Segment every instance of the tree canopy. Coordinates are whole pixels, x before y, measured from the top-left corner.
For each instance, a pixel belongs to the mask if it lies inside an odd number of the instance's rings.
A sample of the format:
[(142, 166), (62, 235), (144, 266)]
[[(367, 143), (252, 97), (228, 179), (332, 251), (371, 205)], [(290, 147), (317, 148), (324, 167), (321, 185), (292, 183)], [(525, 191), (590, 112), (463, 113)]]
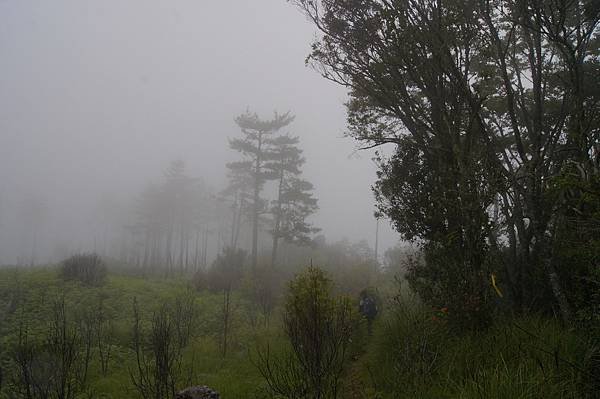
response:
[[(555, 183), (570, 165), (577, 165), (589, 175), (598, 161), (600, 132), (600, 92), (599, 31), (600, 7), (597, 1), (539, 0), (438, 0), (358, 1), (326, 0), (320, 1), (294, 0), (322, 32), (307, 60), (326, 78), (350, 88), (348, 107), (348, 133), (369, 148), (392, 143), (397, 151), (391, 158), (379, 157), (379, 179), (374, 188), (381, 213), (388, 215), (404, 238), (417, 240), (430, 252), (429, 265), (455, 272), (429, 275), (418, 274), (418, 279), (438, 279), (446, 294), (453, 290), (475, 309), (483, 309), (490, 274), (499, 271), (517, 309), (546, 307), (555, 303), (567, 319), (570, 312), (556, 252), (556, 226), (561, 224), (560, 202)], [(584, 273), (590, 273), (598, 265), (589, 265)]]

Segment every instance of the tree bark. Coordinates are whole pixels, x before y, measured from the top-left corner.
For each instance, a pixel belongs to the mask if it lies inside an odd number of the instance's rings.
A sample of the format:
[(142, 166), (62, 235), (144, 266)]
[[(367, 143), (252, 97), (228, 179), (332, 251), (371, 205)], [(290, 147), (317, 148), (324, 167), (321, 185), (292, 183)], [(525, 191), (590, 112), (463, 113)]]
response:
[(252, 270), (256, 269), (257, 265), (258, 237), (258, 228), (259, 208), (261, 177), (260, 178), (261, 166), (262, 136), (263, 132), (259, 130), (258, 135), (258, 149), (255, 162), (254, 179), (253, 205), (252, 238), (252, 247), (251, 258)]
[(273, 233), (273, 244), (271, 258), (271, 267), (274, 268), (276, 263), (277, 252), (280, 233), (281, 218), (282, 208), (282, 192), (283, 188), (284, 176), (283, 166), (282, 164), (279, 179), (278, 191), (277, 204), (277, 210), (275, 216), (275, 221)]

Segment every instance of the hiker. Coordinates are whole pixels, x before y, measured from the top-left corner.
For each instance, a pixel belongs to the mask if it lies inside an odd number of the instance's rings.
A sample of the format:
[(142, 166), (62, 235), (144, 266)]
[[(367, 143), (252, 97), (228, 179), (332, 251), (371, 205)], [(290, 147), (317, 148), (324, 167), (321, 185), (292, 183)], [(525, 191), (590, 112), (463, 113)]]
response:
[(367, 321), (368, 330), (369, 336), (372, 332), (372, 324), (378, 312), (377, 301), (374, 295), (371, 293), (369, 293), (366, 289), (360, 292), (359, 308), (359, 312), (365, 317)]

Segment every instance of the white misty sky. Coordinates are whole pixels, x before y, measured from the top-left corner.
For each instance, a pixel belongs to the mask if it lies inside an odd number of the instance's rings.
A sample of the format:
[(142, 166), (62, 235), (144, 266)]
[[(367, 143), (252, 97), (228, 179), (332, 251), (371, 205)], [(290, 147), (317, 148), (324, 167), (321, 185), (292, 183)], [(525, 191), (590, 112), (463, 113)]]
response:
[[(98, 222), (93, 215), (102, 199), (127, 200), (149, 182), (159, 180), (168, 163), (175, 158), (187, 161), (190, 175), (199, 176), (218, 189), (224, 185), (225, 163), (237, 157), (227, 146), (227, 138), (239, 134), (233, 118), (248, 108), (264, 117), (289, 110), (298, 116), (288, 130), (299, 137), (306, 156), (305, 177), (315, 185), (321, 211), (313, 219), (331, 241), (343, 238), (374, 240), (373, 198), (370, 188), (376, 177), (371, 151), (355, 153), (356, 143), (344, 136), (346, 90), (329, 82), (303, 64), (316, 31), (303, 15), (285, 0), (5, 0), (0, 2), (0, 234), (7, 240), (11, 217), (24, 197), (42, 198), (50, 212), (52, 235), (66, 244), (86, 248), (90, 236), (82, 233)], [(382, 222), (380, 241), (383, 249), (395, 243), (398, 236)]]

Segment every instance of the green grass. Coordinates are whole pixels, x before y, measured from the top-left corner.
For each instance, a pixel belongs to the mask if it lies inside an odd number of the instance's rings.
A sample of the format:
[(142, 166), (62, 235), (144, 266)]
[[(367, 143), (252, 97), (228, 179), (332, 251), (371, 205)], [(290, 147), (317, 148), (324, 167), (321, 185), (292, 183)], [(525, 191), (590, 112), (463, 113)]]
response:
[[(364, 326), (352, 338), (352, 358), (344, 375), (342, 399), (419, 399), (505, 399), (561, 399), (598, 397), (592, 386), (600, 368), (600, 350), (581, 333), (563, 327), (558, 321), (541, 317), (497, 318), (491, 328), (482, 331), (457, 334), (441, 318), (433, 319), (432, 313), (414, 301), (406, 299), (401, 303), (386, 307), (376, 323), (373, 336), (367, 336)], [(27, 325), (32, 335), (41, 334), (48, 325), (52, 303), (64, 296), (67, 307), (74, 314), (85, 311), (102, 299), (107, 310), (115, 322), (115, 347), (108, 375), (102, 376), (95, 353), (90, 366), (89, 385), (97, 398), (138, 398), (132, 387), (129, 370), (135, 366), (135, 358), (131, 346), (133, 319), (133, 298), (137, 298), (146, 328), (153, 313), (161, 304), (191, 290), (185, 278), (162, 279), (151, 277), (145, 278), (112, 273), (102, 287), (86, 287), (76, 282), (64, 282), (53, 267), (17, 271), (13, 269), (0, 269), (0, 358), (5, 370), (10, 370), (9, 354), (17, 340), (20, 325)], [(264, 382), (249, 357), (258, 344), (269, 342), (274, 351), (286, 348), (279, 318), (274, 316), (269, 328), (252, 327), (248, 314), (251, 308), (237, 292), (234, 296), (235, 316), (233, 322), (230, 350), (225, 358), (221, 356), (218, 333), (222, 295), (192, 291), (197, 312), (193, 339), (186, 350), (184, 359), (185, 369), (191, 372), (193, 384), (207, 385), (219, 391), (224, 399), (261, 398)], [(5, 385), (0, 398), (10, 398)]]
[(545, 399), (562, 398), (593, 398), (598, 393), (586, 387), (586, 379), (590, 376), (588, 359), (594, 350), (588, 338), (581, 334), (563, 327), (558, 321), (534, 316), (514, 318), (500, 318), (488, 329), (478, 332), (458, 333), (450, 329), (443, 320), (431, 318), (431, 313), (414, 304), (395, 312), (390, 312), (384, 320), (380, 320), (368, 354), (362, 361), (364, 377), (374, 387), (375, 397), (386, 398), (449, 398), (472, 399), (533, 398)]
[[(102, 376), (98, 359), (93, 353), (88, 380), (92, 391), (100, 398), (126, 398), (137, 397), (131, 383), (129, 370), (135, 367), (134, 354), (131, 348), (133, 317), (133, 298), (137, 299), (143, 319), (147, 325), (153, 311), (162, 303), (191, 290), (186, 279), (180, 278), (171, 279), (143, 278), (122, 275), (110, 274), (102, 287), (87, 287), (75, 282), (63, 282), (54, 268), (41, 268), (30, 270), (0, 269), (0, 359), (6, 371), (10, 369), (9, 354), (17, 341), (20, 325), (26, 325), (32, 337), (39, 336), (48, 326), (52, 304), (64, 296), (67, 310), (73, 315), (97, 305), (102, 297), (105, 308), (114, 321), (116, 340), (108, 375)], [(194, 338), (186, 350), (184, 359), (185, 369), (192, 371), (192, 384), (207, 385), (220, 392), (226, 398), (248, 398), (263, 385), (262, 379), (248, 357), (248, 350), (253, 347), (254, 337), (276, 335), (276, 326), (268, 330), (252, 328), (245, 317), (248, 307), (238, 295), (234, 301), (235, 311), (229, 354), (222, 358), (218, 338), (221, 296), (217, 294), (193, 292), (197, 314), (193, 329)], [(9, 398), (6, 386), (0, 394), (0, 398)], [(9, 306), (16, 301), (18, 306)]]

